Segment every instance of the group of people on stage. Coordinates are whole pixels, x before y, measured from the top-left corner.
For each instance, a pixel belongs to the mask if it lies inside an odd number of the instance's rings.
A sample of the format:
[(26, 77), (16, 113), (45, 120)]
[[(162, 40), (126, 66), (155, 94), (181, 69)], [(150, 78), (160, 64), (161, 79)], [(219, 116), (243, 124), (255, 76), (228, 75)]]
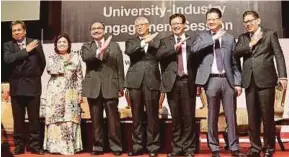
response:
[[(25, 152), (24, 120), (26, 107), (28, 114), (30, 135), (26, 150), (39, 154), (44, 154), (44, 150), (49, 152), (70, 155), (82, 150), (80, 106), (83, 97), (87, 97), (92, 121), (93, 146), (91, 155), (102, 155), (104, 147), (103, 110), (105, 110), (107, 119), (109, 145), (114, 155), (119, 156), (122, 152), (122, 141), (120, 129), (120, 116), (118, 110), (118, 98), (124, 96), (124, 88), (128, 91), (131, 102), (133, 129), (132, 137), (133, 143), (133, 151), (128, 153), (129, 156), (142, 155), (146, 149), (151, 157), (157, 156), (160, 148), (160, 127), (158, 115), (160, 98), (166, 93), (172, 119), (172, 152), (167, 156), (194, 156), (195, 146), (195, 100), (200, 91), (205, 91), (208, 103), (208, 145), (214, 157), (220, 157), (220, 150), (218, 136), (218, 118), (221, 101), (225, 112), (230, 152), (232, 156), (260, 157), (262, 150), (265, 157), (272, 157), (275, 148), (274, 101), (275, 87), (279, 82), (285, 89), (287, 84), (287, 75), (284, 57), (276, 32), (261, 27), (261, 19), (256, 11), (246, 11), (243, 15), (243, 22), (246, 32), (240, 35), (236, 44), (235, 38), (222, 29), (222, 12), (216, 8), (210, 8), (206, 14), (207, 31), (200, 32), (195, 39), (185, 32), (186, 17), (182, 14), (172, 14), (168, 20), (173, 34), (159, 40), (154, 36), (158, 34), (150, 34), (148, 18), (140, 17), (135, 19), (136, 36), (125, 42), (125, 53), (130, 59), (130, 65), (125, 78), (122, 52), (118, 44), (111, 41), (111, 36), (104, 38), (105, 32), (105, 24), (101, 22), (94, 22), (91, 26), (91, 36), (93, 40), (83, 44), (81, 56), (75, 53), (71, 53), (71, 42), (67, 34), (58, 35), (54, 42), (54, 53), (47, 58), (47, 66), (41, 44), (37, 40), (26, 37), (26, 28), (23, 21), (15, 21), (11, 23), (13, 40), (4, 44), (4, 61), (14, 67), (10, 82), (10, 91), (14, 123), (14, 135), (15, 147), (14, 154), (21, 154)], [(242, 86), (245, 90), (249, 124), (249, 136), (251, 144), (250, 152), (244, 154), (239, 151), (239, 143), (236, 125), (236, 97), (242, 93)], [(41, 76), (46, 66), (47, 73), (51, 75), (47, 88), (47, 102), (45, 106), (45, 133), (43, 146), (40, 142), (39, 112), (41, 88)], [(260, 127), (262, 120), (264, 128), (264, 141), (263, 148), (260, 139)], [(84, 79), (81, 70), (81, 59), (86, 63), (86, 73)], [(243, 58), (243, 68), (241, 71), (240, 58)], [(273, 57), (276, 61), (278, 76), (275, 69)], [(146, 121), (146, 128), (142, 125)]]

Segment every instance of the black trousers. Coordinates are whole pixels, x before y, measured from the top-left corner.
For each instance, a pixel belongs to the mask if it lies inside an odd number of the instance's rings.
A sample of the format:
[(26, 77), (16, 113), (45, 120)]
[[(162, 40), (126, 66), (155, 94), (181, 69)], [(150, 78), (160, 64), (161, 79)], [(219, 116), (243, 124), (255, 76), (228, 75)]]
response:
[(260, 129), (261, 121), (263, 121), (263, 125), (264, 131), (263, 129), (264, 146), (263, 148), (265, 151), (272, 152), (275, 150), (275, 132), (274, 111), (275, 89), (275, 87), (267, 88), (261, 88), (257, 87), (254, 78), (252, 74), (251, 82), (250, 86), (245, 90), (246, 94), (246, 101), (248, 114), (249, 128), (249, 135), (251, 146), (251, 151), (255, 152), (259, 152), (262, 151), (262, 146), (260, 138)]
[(112, 151), (122, 151), (121, 133), (120, 124), (120, 116), (118, 110), (118, 99), (116, 98), (110, 99), (106, 99), (102, 97), (102, 95), (101, 94), (98, 98), (94, 99), (92, 98), (88, 98), (88, 100), (93, 129), (94, 138), (93, 147), (93, 151), (103, 151), (104, 147), (104, 142), (103, 121), (103, 110), (105, 109), (107, 119), (108, 129), (108, 134), (109, 144)]
[(28, 144), (29, 148), (37, 150), (42, 148), (42, 145), (40, 141), (40, 129), (39, 116), (40, 100), (40, 96), (11, 96), (12, 110), (14, 122), (14, 139), (15, 147), (25, 148), (25, 134), (24, 136), (25, 115), (26, 107), (27, 109), (29, 124), (29, 132), (30, 130)]
[[(146, 147), (149, 152), (155, 152), (159, 151), (160, 145), (160, 130), (158, 114), (158, 106), (160, 95), (160, 91), (158, 90), (150, 90), (147, 86), (146, 80), (144, 79), (142, 83), (140, 88), (136, 89), (129, 89), (129, 94), (130, 94), (132, 114), (133, 124), (133, 133), (132, 137), (133, 143), (133, 151), (137, 152), (143, 150), (144, 146), (144, 142), (145, 126), (144, 128), (143, 123), (145, 120), (147, 125), (146, 128)], [(144, 107), (145, 105), (146, 112), (144, 112)]]
[(186, 79), (177, 79), (171, 92), (168, 92), (167, 95), (168, 102), (170, 109), (172, 117), (172, 142), (173, 152), (177, 153), (182, 152), (188, 153), (192, 153), (194, 152), (196, 147), (194, 142), (195, 140), (194, 123), (195, 125), (195, 98), (191, 97), (189, 91), (188, 79), (184, 78)]

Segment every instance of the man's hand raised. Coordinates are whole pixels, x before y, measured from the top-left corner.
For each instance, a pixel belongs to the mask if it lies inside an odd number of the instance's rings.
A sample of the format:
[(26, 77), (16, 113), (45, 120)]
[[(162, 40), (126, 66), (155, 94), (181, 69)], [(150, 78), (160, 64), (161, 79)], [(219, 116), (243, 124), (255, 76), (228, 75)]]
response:
[(33, 41), (26, 45), (26, 51), (28, 52), (32, 52), (32, 50), (36, 48), (38, 46), (39, 42), (38, 40), (33, 40)]

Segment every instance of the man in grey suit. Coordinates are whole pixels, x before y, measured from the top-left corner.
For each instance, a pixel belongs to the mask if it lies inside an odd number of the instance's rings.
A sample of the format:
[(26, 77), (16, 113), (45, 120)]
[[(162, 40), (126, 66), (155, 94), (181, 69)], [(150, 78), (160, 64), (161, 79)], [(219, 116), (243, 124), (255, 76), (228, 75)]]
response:
[(118, 110), (118, 97), (123, 96), (123, 92), (124, 70), (122, 53), (117, 43), (113, 42), (110, 42), (111, 36), (105, 41), (104, 37), (104, 33), (105, 25), (100, 22), (96, 22), (91, 25), (91, 34), (93, 41), (83, 44), (82, 49), (82, 58), (86, 65), (87, 66), (85, 78), (83, 82), (83, 96), (87, 97), (88, 102), (89, 106), (93, 129), (94, 137), (93, 148), (92, 155), (99, 155), (103, 154), (103, 123), (103, 109), (105, 109), (108, 122), (108, 134), (110, 147), (115, 155), (117, 156), (121, 155), (122, 148), (120, 128), (120, 116)]
[[(275, 135), (274, 112), (275, 88), (278, 81), (285, 90), (287, 86), (287, 78), (286, 67), (283, 53), (279, 43), (277, 34), (275, 31), (264, 29), (260, 26), (261, 20), (257, 12), (253, 11), (246, 11), (243, 15), (243, 23), (247, 32), (240, 35), (233, 55), (239, 58), (243, 57), (243, 68), (242, 79), (246, 94), (246, 102), (248, 114), (249, 126), (249, 134), (251, 145), (251, 149), (247, 156), (252, 157), (259, 157), (262, 150), (262, 146), (260, 138), (260, 129), (261, 121), (263, 121), (264, 135), (264, 149), (265, 157), (269, 157), (273, 156), (275, 145)], [(277, 65), (278, 75), (276, 73), (274, 62), (274, 56)]]
[[(139, 17), (135, 19), (135, 24), (137, 36), (127, 41), (126, 42), (126, 48), (125, 52), (130, 58), (130, 66), (126, 75), (125, 84), (124, 86), (128, 89), (130, 97), (132, 110), (133, 126), (133, 133), (132, 137), (133, 141), (133, 152), (129, 152), (129, 156), (139, 155), (143, 154), (143, 139), (144, 133), (141, 123), (145, 120), (144, 117), (146, 117), (147, 127), (147, 140), (146, 147), (149, 152), (149, 156), (157, 156), (158, 151), (160, 147), (159, 139), (160, 135), (159, 130), (158, 107), (160, 95), (160, 73), (159, 66), (158, 62), (156, 58), (156, 53), (159, 45), (159, 41), (154, 38), (149, 33), (149, 22), (147, 18), (143, 17)], [(144, 114), (144, 105), (146, 109), (146, 116)]]
[(192, 52), (197, 54), (201, 58), (201, 62), (199, 66), (196, 79), (196, 83), (204, 88), (207, 96), (208, 106), (208, 144), (212, 152), (213, 157), (220, 157), (219, 151), (220, 152), (218, 137), (218, 119), (220, 108), (220, 102), (222, 101), (228, 128), (228, 134), (229, 146), (232, 156), (242, 156), (239, 150), (237, 130), (236, 129), (236, 95), (239, 96), (242, 90), (241, 85), (240, 62), (233, 58), (233, 50), (235, 43), (234, 37), (226, 32), (222, 29), (222, 14), (220, 10), (216, 8), (210, 8), (206, 14), (207, 25), (210, 31), (201, 32), (194, 43), (192, 48)]
[(195, 112), (195, 103), (196, 93), (195, 80), (196, 72), (195, 74), (196, 64), (195, 66), (196, 61), (194, 55), (190, 53), (192, 41), (190, 37), (185, 32), (185, 25), (186, 19), (183, 14), (174, 14), (170, 16), (169, 21), (173, 34), (160, 40), (160, 47), (157, 53), (157, 59), (160, 60), (162, 75), (161, 91), (167, 94), (167, 98), (171, 113), (172, 119), (172, 143), (173, 151), (167, 156), (181, 156), (185, 155), (189, 157), (194, 156), (195, 146), (194, 142), (195, 140), (194, 124)]

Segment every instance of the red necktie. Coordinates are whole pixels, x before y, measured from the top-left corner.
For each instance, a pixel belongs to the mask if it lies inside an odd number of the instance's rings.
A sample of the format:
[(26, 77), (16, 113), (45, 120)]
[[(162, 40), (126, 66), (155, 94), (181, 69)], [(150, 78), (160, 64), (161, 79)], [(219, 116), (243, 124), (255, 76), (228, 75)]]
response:
[[(177, 55), (178, 55), (177, 68), (177, 74), (178, 76), (182, 76), (184, 73), (183, 65), (182, 52), (182, 45), (181, 48), (177, 51), (179, 51)], [(177, 39), (177, 42), (180, 42), (181, 40), (181, 39), (179, 36)]]
[[(101, 48), (102, 46), (102, 42), (101, 41), (97, 41), (98, 45), (98, 48)], [(99, 57), (100, 60), (104, 59), (103, 58), (103, 54), (104, 53), (100, 52)]]

